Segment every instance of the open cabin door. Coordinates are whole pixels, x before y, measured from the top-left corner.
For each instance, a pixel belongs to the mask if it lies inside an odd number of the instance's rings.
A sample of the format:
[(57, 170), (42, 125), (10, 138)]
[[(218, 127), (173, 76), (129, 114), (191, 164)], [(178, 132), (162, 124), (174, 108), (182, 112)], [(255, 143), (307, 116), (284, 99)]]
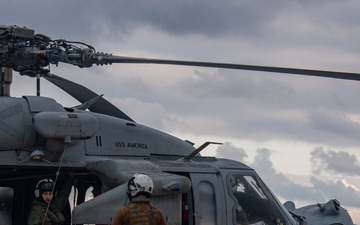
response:
[(194, 207), (194, 212), (195, 225), (217, 225), (228, 224), (226, 220), (226, 213), (225, 198), (224, 191), (220, 174), (212, 173), (191, 173), (190, 175), (192, 183), (192, 187)]

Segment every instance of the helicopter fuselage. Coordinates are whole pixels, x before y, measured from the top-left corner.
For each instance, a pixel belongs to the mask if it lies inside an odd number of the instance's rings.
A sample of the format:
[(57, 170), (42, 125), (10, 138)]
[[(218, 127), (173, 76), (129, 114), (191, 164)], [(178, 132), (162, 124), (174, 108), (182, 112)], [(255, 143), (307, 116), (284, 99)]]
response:
[[(0, 187), (12, 189), (11, 213), (2, 215), (13, 215), (10, 219), (13, 224), (24, 223), (28, 211), (36, 181), (47, 176), (56, 177), (57, 171), (73, 174), (76, 179), (74, 186), (78, 192), (73, 207), (71, 218), (74, 224), (97, 223), (110, 223), (117, 209), (126, 203), (126, 182), (134, 173), (143, 172), (151, 176), (155, 184), (153, 201), (163, 210), (170, 224), (235, 224), (241, 198), (243, 210), (249, 210), (249, 219), (253, 222), (266, 221), (269, 225), (275, 218), (289, 225), (295, 223), (267, 188), (253, 169), (239, 162), (211, 157), (203, 157), (198, 154), (190, 159), (184, 159), (196, 149), (190, 143), (167, 134), (131, 121), (91, 112), (65, 108), (52, 99), (43, 97), (24, 96), (23, 98), (0, 97), (0, 156), (1, 172)], [(86, 201), (88, 189), (100, 188), (99, 194), (90, 201)], [(253, 204), (262, 205), (264, 210), (252, 207)], [(234, 181), (238, 188), (233, 190)], [(19, 211), (21, 216), (13, 216)], [(102, 205), (108, 205), (105, 209)]]

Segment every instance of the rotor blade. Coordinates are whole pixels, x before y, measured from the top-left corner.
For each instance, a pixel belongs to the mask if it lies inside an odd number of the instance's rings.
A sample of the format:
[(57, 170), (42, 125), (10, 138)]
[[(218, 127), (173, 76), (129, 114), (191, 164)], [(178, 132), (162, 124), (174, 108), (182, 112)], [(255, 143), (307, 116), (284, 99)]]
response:
[(303, 69), (280, 67), (261, 66), (253, 65), (237, 64), (221, 63), (194, 61), (173, 60), (141, 58), (106, 55), (107, 56), (95, 57), (93, 58), (96, 59), (101, 63), (132, 63), (155, 64), (160, 64), (177, 65), (190, 66), (209, 67), (216, 68), (233, 69), (242, 70), (259, 71), (266, 72), (281, 73), (312, 76), (334, 78), (340, 79), (355, 80), (360, 80), (360, 74), (358, 73), (343, 72), (327, 71), (321, 70)]
[[(89, 89), (83, 86), (63, 78), (53, 74), (49, 74), (47, 75), (43, 75), (43, 77), (69, 94), (80, 102), (83, 103), (89, 100), (98, 96), (100, 96)], [(100, 113), (111, 116), (127, 120), (134, 122), (132, 119), (119, 109), (103, 98), (100, 98), (99, 100), (89, 107), (89, 111)]]

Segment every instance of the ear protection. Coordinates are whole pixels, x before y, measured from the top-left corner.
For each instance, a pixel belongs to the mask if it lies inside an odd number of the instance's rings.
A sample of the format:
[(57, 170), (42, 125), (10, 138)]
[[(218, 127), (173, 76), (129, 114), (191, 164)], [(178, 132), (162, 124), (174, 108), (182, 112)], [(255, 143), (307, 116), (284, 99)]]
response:
[(39, 190), (36, 188), (34, 192), (34, 195), (37, 199), (40, 195)]
[(34, 192), (34, 194), (36, 198), (40, 197), (40, 192), (49, 191), (51, 191), (52, 192), (54, 187), (54, 183), (52, 179), (48, 178), (46, 178), (41, 180), (37, 183), (36, 188)]

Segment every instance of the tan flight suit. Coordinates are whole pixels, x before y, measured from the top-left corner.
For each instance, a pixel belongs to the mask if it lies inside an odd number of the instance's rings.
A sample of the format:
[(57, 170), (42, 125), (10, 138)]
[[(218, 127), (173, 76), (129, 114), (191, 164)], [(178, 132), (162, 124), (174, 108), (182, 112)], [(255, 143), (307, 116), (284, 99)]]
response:
[(155, 207), (151, 204), (149, 199), (145, 199), (141, 198), (142, 199), (133, 199), (132, 202), (121, 208), (119, 210), (116, 214), (113, 220), (112, 225), (167, 225), (167, 224), (161, 210)]

